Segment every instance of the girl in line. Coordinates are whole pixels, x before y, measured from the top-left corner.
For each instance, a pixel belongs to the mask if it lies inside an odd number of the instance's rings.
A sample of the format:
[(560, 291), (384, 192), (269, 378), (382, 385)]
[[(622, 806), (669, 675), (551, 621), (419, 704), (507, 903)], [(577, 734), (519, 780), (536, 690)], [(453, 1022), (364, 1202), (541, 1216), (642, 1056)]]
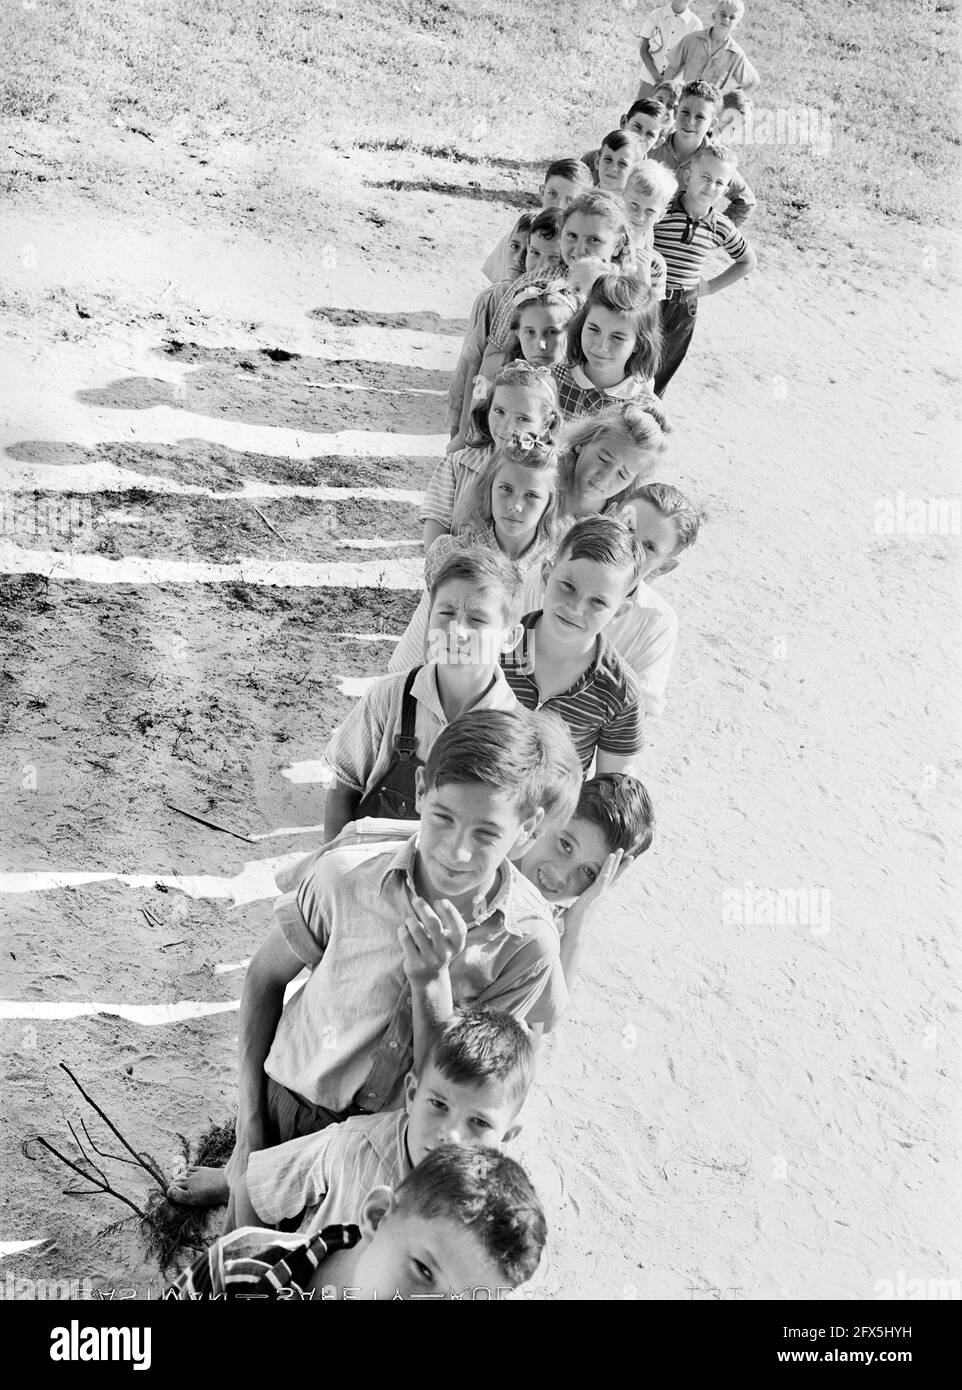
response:
[(615, 399), (629, 400), (652, 394), (654, 374), (660, 361), (661, 335), (659, 304), (650, 287), (636, 276), (607, 274), (596, 279), (581, 310), (569, 322), (566, 359), (552, 368), (557, 384), (560, 409), (566, 420), (599, 411)]

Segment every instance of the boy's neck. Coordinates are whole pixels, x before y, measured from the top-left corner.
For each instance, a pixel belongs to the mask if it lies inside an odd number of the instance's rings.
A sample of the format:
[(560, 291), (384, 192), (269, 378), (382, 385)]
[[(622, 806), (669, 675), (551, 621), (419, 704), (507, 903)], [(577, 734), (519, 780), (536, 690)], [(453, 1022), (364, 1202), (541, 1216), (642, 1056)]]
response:
[(674, 153), (686, 158), (694, 154), (704, 142), (704, 137), (694, 133), (686, 133), (677, 128), (669, 138), (670, 147)]
[(727, 34), (723, 37), (716, 32), (713, 24), (708, 31), (708, 38), (710, 43), (724, 43), (730, 35)]
[(333, 1251), (324, 1259), (316, 1271), (310, 1283), (311, 1290), (318, 1294), (322, 1288), (332, 1287), (338, 1300), (342, 1300), (346, 1288), (353, 1291), (356, 1287), (353, 1281), (354, 1273), (364, 1244), (363, 1240), (352, 1248)]
[(498, 667), (486, 665), (458, 665), (438, 664), (435, 669), (439, 697), (446, 719), (451, 722), (474, 707), (477, 703), (492, 687), (497, 677)]
[[(476, 906), (482, 898), (487, 908), (498, 893), (502, 880), (502, 868), (498, 865), (489, 881), (458, 897), (448, 897), (448, 899), (465, 920), (468, 930), (472, 926), (477, 910)], [(413, 876), (415, 889), (419, 896), (432, 905), (440, 896), (424, 870), (420, 853), (416, 853), (414, 863)]]
[(690, 202), (690, 194), (687, 188), (683, 194), (682, 202), (683, 206), (689, 217), (696, 221), (700, 221), (709, 215), (712, 210), (712, 204), (697, 212), (692, 209)]
[(543, 668), (549, 668), (555, 673), (570, 667), (572, 671), (570, 684), (577, 680), (590, 665), (598, 648), (599, 637), (588, 638), (584, 646), (562, 645), (552, 640), (546, 629), (543, 614), (538, 617), (531, 630), (535, 655), (534, 672), (537, 680), (539, 665)]

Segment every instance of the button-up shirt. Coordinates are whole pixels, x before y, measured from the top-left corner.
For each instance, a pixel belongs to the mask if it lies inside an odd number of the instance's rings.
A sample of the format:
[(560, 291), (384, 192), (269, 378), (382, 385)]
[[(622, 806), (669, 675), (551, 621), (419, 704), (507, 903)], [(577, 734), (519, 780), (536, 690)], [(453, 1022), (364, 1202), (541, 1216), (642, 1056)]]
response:
[(760, 83), (759, 74), (747, 58), (742, 48), (729, 35), (721, 45), (709, 30), (690, 34), (678, 43), (670, 54), (662, 75), (664, 80), (673, 81), (680, 78), (685, 84), (701, 79), (716, 86), (723, 92), (735, 88), (752, 90)]
[[(304, 987), (290, 999), (281, 1016), (264, 1070), (278, 1082), (311, 1103), (339, 1112), (354, 1104), (371, 1113), (403, 1105), (403, 1079), (413, 1060), (412, 1000), (396, 930), (411, 912), (405, 885), (413, 887), (418, 836), (399, 846), (365, 843), (318, 852), (310, 866), (300, 872), (296, 888), (277, 900), (274, 917), (292, 953), (312, 971)], [(545, 904), (536, 889), (507, 862), (500, 866), (494, 899), (468, 925), (466, 946), (449, 966), (454, 1005), (486, 1004), (504, 1010), (523, 1021), (536, 1002), (554, 1018), (562, 1016), (568, 997), (552, 968), (559, 957), (558, 938)]]

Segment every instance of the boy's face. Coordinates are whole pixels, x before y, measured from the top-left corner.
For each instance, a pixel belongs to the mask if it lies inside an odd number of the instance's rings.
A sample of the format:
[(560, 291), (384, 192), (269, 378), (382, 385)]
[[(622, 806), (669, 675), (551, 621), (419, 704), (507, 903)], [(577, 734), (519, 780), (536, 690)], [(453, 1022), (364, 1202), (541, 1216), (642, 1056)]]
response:
[(664, 561), (674, 556), (678, 547), (678, 532), (674, 518), (664, 516), (652, 502), (644, 498), (635, 498), (624, 505), (618, 516), (633, 531), (645, 555), (643, 576), (656, 571)]
[(739, 7), (728, 0), (721, 0), (712, 13), (712, 28), (716, 37), (723, 38), (729, 36), (738, 25), (742, 17)]
[(515, 846), (527, 839), (543, 817), (541, 810), (524, 820), (508, 793), (485, 784), (448, 782), (426, 790), (423, 767), (417, 770), (417, 793), (416, 806), (420, 820), (418, 860), (426, 882), (418, 891), (430, 901), (448, 897), (460, 911), (463, 906), (471, 916), (472, 898), (491, 889), (500, 865)]
[(609, 264), (621, 249), (622, 236), (616, 228), (610, 225), (604, 216), (577, 211), (567, 219), (561, 231), (561, 256), (567, 266), (578, 260), (589, 258), (598, 259)]
[(646, 237), (656, 222), (660, 220), (666, 211), (667, 203), (657, 195), (636, 189), (629, 183), (625, 196), (626, 211), (633, 230), (638, 237)]
[(676, 132), (681, 132), (689, 143), (699, 144), (710, 128), (716, 113), (716, 105), (707, 99), (695, 96), (687, 96), (682, 98), (678, 109), (676, 121)]
[(365, 1204), (361, 1225), (365, 1238), (352, 1274), (351, 1285), (361, 1291), (360, 1298), (390, 1300), (399, 1294), (404, 1298), (449, 1298), (466, 1288), (491, 1290), (491, 1302), (497, 1298), (496, 1289), (507, 1286), (505, 1278), (473, 1233), (456, 1220), (441, 1217), (427, 1218), (415, 1211), (393, 1208), (373, 1222), (369, 1210), (373, 1198), (387, 1189), (375, 1189)]
[(566, 209), (579, 193), (579, 186), (571, 180), (563, 178), (557, 175), (552, 175), (545, 183), (542, 190), (542, 208), (556, 207), (562, 210)]
[(695, 158), (688, 167), (685, 200), (689, 211), (697, 216), (703, 216), (718, 203), (727, 190), (734, 167), (713, 155), (706, 154)]
[(677, 106), (677, 95), (672, 87), (661, 87), (654, 90), (653, 97), (665, 107), (666, 113), (666, 127), (673, 125), (675, 113)]
[(523, 308), (520, 317), (518, 335), (525, 359), (534, 366), (549, 367), (560, 361), (564, 353), (566, 328), (572, 312), (563, 305), (536, 305)]
[(555, 643), (578, 652), (583, 651), (628, 604), (627, 594), (636, 582), (631, 568), (618, 569), (584, 558), (573, 560), (564, 555), (549, 571), (545, 565), (542, 631)]
[(601, 149), (598, 164), (599, 187), (608, 192), (621, 193), (634, 166), (634, 160), (629, 150), (623, 148), (616, 151), (605, 144)]
[(551, 471), (543, 469), (533, 469), (505, 460), (501, 465), (493, 482), (491, 496), (492, 518), (495, 524), (497, 535), (505, 537), (508, 541), (522, 537), (536, 528), (551, 499)]
[(497, 666), (503, 645), (514, 628), (506, 622), (504, 610), (505, 595), (494, 587), (481, 587), (468, 579), (450, 579), (439, 586), (430, 607), (427, 628), (427, 659), (446, 666)]
[(636, 134), (642, 142), (646, 155), (660, 138), (662, 133), (662, 124), (659, 118), (641, 112), (637, 112), (625, 123), (624, 128)]
[(493, 1079), (476, 1085), (451, 1081), (429, 1061), (424, 1067), (420, 1080), (411, 1071), (406, 1080), (406, 1107), (409, 1118), (407, 1141), (410, 1162), (415, 1166), (432, 1150), (444, 1143), (475, 1144), (492, 1149), (514, 1137), (520, 1128), (514, 1125), (516, 1106), (509, 1097), (505, 1087)]
[(517, 867), (538, 889), (548, 902), (569, 901), (578, 897), (596, 880), (612, 848), (599, 827), (591, 821), (574, 818), (563, 829), (540, 836), (525, 855), (517, 863)]
[(510, 238), (508, 252), (508, 268), (510, 277), (515, 277), (521, 274), (525, 268), (525, 261), (528, 242), (528, 234), (520, 231), (515, 231)]
[(550, 237), (545, 236), (541, 231), (532, 231), (529, 236), (525, 260), (525, 268), (528, 272), (542, 267), (548, 259), (558, 254), (558, 247), (557, 234)]

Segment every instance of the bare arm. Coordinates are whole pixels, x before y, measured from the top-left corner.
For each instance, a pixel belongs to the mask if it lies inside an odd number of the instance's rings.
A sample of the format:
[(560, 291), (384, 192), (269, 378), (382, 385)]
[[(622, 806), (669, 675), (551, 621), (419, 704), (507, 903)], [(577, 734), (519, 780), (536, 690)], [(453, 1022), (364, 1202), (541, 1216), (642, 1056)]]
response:
[(425, 900), (408, 891), (413, 915), (399, 926), (398, 935), (402, 950), (404, 970), (411, 987), (412, 1005), (414, 1069), (417, 1074), (421, 1067), (436, 1033), (455, 1012), (449, 970), (450, 961), (464, 949), (467, 929), (462, 917), (448, 900), (437, 901), (433, 910)]
[(246, 1178), (246, 1171), (237, 1176), (231, 1186), (231, 1197), (222, 1233), (227, 1235), (230, 1231), (246, 1226), (264, 1226), (268, 1225), (252, 1206), (249, 1195)]
[(700, 282), (699, 291), (699, 297), (713, 295), (727, 288), (748, 275), (757, 268), (757, 256), (752, 248), (748, 247), (746, 255), (740, 260), (733, 263), (719, 274), (709, 279), (704, 279)]
[(579, 967), (581, 958), (591, 925), (606, 893), (633, 861), (632, 855), (625, 857), (623, 851), (619, 849), (611, 853), (606, 859), (596, 880), (565, 913), (565, 925), (560, 944), (560, 959), (566, 983), (570, 992)]
[(354, 814), (363, 797), (361, 793), (339, 781), (338, 780), (327, 796), (325, 804), (325, 840), (329, 841), (335, 838), (347, 824), (354, 820)]
[(425, 521), (423, 537), (425, 554), (429, 551), (431, 547), (438, 538), (444, 535), (450, 534), (449, 528), (445, 527), (442, 523), (430, 518)]
[(606, 773), (617, 773), (631, 771), (631, 765), (638, 754), (628, 754), (622, 755), (603, 751), (599, 749), (596, 755), (596, 764), (595, 771), (597, 776)]
[(650, 39), (646, 37), (641, 39), (640, 48), (640, 54), (643, 67), (651, 78), (652, 82), (656, 85), (663, 80), (654, 63), (651, 55), (650, 46)]

